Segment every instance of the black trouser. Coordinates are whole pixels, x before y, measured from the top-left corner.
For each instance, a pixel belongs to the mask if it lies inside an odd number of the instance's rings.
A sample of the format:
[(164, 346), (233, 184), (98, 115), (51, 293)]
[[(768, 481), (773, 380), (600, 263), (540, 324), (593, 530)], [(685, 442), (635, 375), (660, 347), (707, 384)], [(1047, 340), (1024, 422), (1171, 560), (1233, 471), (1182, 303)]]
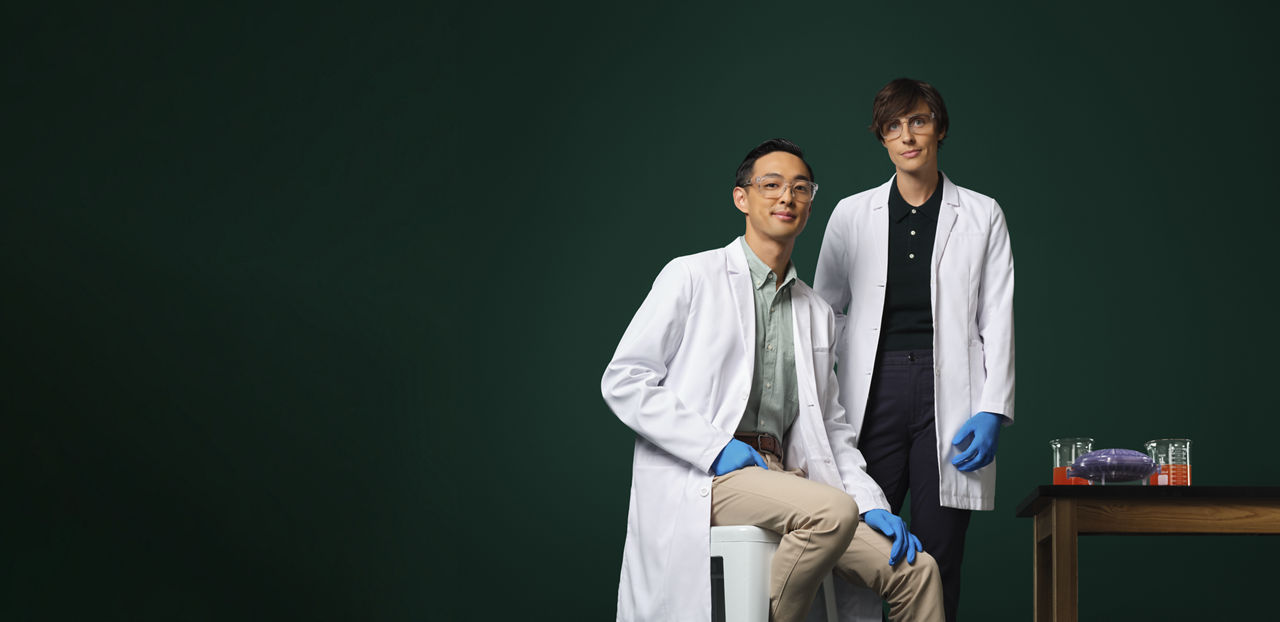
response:
[[(895, 514), (900, 512), (908, 490), (911, 498), (910, 531), (920, 539), (923, 546), (937, 561), (942, 581), (947, 621), (955, 622), (958, 609), (965, 538), (971, 511), (944, 507), (939, 505), (939, 471), (934, 403), (934, 369), (932, 350), (882, 352), (878, 356), (858, 446), (868, 463), (868, 472), (885, 493)], [(947, 463), (943, 468), (955, 468)]]

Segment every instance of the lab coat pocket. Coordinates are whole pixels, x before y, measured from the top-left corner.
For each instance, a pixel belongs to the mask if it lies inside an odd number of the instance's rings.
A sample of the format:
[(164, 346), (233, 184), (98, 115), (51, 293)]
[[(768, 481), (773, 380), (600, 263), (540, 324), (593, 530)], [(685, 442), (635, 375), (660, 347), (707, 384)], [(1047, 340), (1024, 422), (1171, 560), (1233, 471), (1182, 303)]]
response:
[(711, 479), (707, 476), (696, 491), (685, 490), (694, 484), (690, 469), (679, 465), (661, 466), (637, 466), (633, 471), (634, 509), (638, 519), (637, 524), (651, 530), (649, 537), (666, 545), (672, 541), (678, 517), (686, 511), (687, 500), (698, 497), (701, 490), (709, 505)]
[(967, 232), (953, 232), (948, 240), (939, 267), (939, 277), (948, 283), (968, 282), (973, 265), (981, 263), (981, 256), (985, 251), (985, 236), (979, 233)]
[(813, 348), (814, 372), (817, 377), (821, 378), (827, 373), (833, 369), (834, 363), (833, 353), (828, 347), (815, 345)]
[(839, 471), (830, 456), (820, 455), (809, 455), (804, 462), (796, 467), (807, 479), (841, 489), (843, 488)]

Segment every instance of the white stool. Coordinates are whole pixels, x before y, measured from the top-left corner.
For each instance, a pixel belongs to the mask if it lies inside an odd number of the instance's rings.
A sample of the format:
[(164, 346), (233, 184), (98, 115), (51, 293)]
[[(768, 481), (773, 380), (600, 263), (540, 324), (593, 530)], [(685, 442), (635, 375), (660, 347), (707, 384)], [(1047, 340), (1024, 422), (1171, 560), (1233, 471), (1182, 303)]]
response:
[[(711, 556), (723, 558), (724, 608), (725, 622), (768, 622), (769, 615), (770, 567), (772, 557), (780, 540), (779, 534), (758, 527), (746, 525), (712, 526), (710, 536)], [(837, 622), (833, 576), (829, 573), (822, 583), (821, 598), (824, 602), (827, 622)], [(809, 619), (813, 619), (817, 611), (811, 610)]]

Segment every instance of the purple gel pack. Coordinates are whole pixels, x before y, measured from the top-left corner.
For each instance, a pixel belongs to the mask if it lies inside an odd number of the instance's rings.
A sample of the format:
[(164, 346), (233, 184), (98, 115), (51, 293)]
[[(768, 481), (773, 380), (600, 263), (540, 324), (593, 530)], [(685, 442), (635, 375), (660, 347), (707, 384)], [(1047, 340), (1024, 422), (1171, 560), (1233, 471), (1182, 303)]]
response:
[(1147, 454), (1133, 450), (1112, 448), (1093, 451), (1079, 456), (1067, 469), (1067, 477), (1079, 477), (1101, 483), (1140, 480), (1154, 473), (1158, 468)]

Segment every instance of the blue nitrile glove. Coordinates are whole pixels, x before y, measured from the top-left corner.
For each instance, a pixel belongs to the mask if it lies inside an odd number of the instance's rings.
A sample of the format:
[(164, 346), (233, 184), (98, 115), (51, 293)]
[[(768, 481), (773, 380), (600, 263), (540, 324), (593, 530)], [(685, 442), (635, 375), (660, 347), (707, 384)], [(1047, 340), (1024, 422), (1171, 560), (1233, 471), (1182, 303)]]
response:
[(737, 439), (731, 439), (721, 451), (713, 463), (712, 470), (715, 475), (720, 476), (748, 466), (758, 466), (764, 469), (768, 468), (762, 456), (751, 446)]
[(863, 519), (865, 523), (883, 534), (893, 539), (893, 543), (890, 553), (889, 565), (894, 565), (902, 559), (904, 552), (908, 564), (914, 564), (916, 557), (916, 552), (922, 550), (922, 546), (917, 537), (909, 532), (904, 522), (900, 517), (882, 509), (873, 509), (863, 514)]
[(983, 411), (968, 419), (952, 440), (952, 445), (960, 445), (965, 438), (973, 437), (967, 448), (950, 462), (962, 472), (971, 472), (989, 465), (996, 455), (1003, 416)]

